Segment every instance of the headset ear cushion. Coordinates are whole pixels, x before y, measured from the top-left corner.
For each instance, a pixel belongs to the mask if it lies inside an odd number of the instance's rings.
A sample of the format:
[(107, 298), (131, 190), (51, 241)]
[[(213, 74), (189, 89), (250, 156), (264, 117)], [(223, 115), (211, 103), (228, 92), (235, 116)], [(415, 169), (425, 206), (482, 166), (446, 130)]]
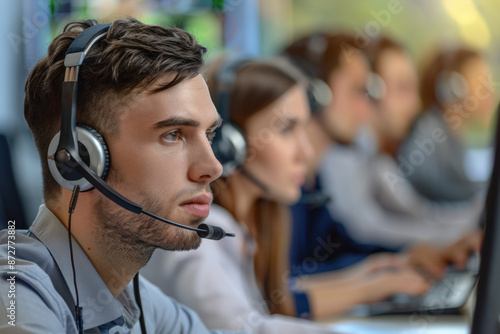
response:
[[(81, 128), (88, 130), (97, 140), (99, 142), (102, 149), (103, 157), (104, 157), (102, 165), (102, 172), (100, 172), (100, 168), (94, 171), (101, 179), (105, 180), (108, 174), (110, 166), (110, 155), (108, 147), (104, 138), (97, 130), (90, 126), (83, 124), (78, 124), (76, 129)], [(79, 145), (82, 145), (79, 141)]]
[(329, 86), (323, 80), (315, 78), (317, 79), (311, 79), (309, 82), (306, 90), (310, 109), (312, 113), (319, 113), (325, 108), (332, 102), (332, 94)]
[(247, 142), (243, 131), (237, 126), (231, 123), (227, 123), (222, 126), (218, 132), (216, 138), (212, 144), (212, 148), (215, 155), (223, 167), (223, 171), (222, 176), (227, 176), (233, 173), (236, 169), (242, 165), (246, 158), (247, 152)]
[[(106, 142), (100, 133), (90, 126), (81, 124), (76, 127), (78, 139), (78, 149), (81, 160), (100, 178), (105, 179), (108, 173), (110, 166), (110, 154)], [(56, 152), (59, 141), (60, 133), (56, 133), (49, 146), (48, 155), (48, 163), (50, 171), (55, 180), (63, 187), (72, 190), (76, 185), (80, 186), (81, 191), (85, 191), (93, 189), (91, 183), (83, 177), (73, 168), (56, 163), (52, 157)]]
[(456, 103), (466, 98), (469, 92), (469, 88), (466, 80), (460, 73), (456, 72), (442, 72), (436, 77), (435, 90), (435, 95), (438, 102), (442, 107), (446, 107), (449, 104)]

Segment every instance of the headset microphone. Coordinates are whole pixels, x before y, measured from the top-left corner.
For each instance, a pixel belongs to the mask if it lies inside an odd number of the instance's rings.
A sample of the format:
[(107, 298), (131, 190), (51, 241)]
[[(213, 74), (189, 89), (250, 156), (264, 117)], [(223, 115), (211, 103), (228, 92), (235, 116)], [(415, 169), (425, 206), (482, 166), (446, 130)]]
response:
[(226, 236), (230, 236), (234, 237), (234, 233), (227, 233), (221, 228), (217, 226), (210, 225), (203, 223), (198, 226), (198, 229), (204, 230), (204, 232), (198, 232), (198, 235), (202, 238), (207, 238), (213, 240), (219, 240), (225, 237)]

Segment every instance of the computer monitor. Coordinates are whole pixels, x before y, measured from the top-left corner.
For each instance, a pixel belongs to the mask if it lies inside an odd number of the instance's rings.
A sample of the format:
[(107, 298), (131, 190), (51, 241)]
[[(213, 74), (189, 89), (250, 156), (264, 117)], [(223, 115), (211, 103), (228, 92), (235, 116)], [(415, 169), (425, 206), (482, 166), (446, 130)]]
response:
[(483, 244), (481, 252), (481, 260), (478, 285), (477, 290), (477, 297), (472, 326), (471, 331), (472, 334), (493, 334), (500, 333), (499, 328), (500, 302), (500, 118), (498, 114), (500, 108), (500, 104), (497, 113), (496, 129), (494, 150), (495, 152), (494, 163), (485, 205), (485, 230)]

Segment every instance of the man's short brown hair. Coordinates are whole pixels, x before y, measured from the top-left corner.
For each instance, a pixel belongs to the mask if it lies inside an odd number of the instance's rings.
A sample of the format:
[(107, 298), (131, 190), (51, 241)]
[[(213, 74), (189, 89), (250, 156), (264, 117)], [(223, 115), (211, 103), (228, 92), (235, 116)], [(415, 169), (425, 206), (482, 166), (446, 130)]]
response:
[(283, 50), (283, 54), (291, 59), (293, 63), (307, 75), (313, 78), (317, 78), (327, 83), (330, 81), (330, 76), (342, 66), (345, 62), (349, 62), (349, 57), (354, 54), (360, 54), (361, 52), (356, 46), (355, 40), (352, 36), (342, 33), (314, 33), (295, 41)]
[[(164, 90), (174, 86), (182, 81), (196, 76), (200, 71), (206, 49), (197, 43), (192, 35), (178, 28), (170, 28), (154, 25), (147, 25), (134, 19), (123, 19), (114, 22), (105, 36), (94, 44), (80, 69), (79, 78), (77, 123), (86, 124), (95, 128), (105, 137), (117, 136), (119, 132), (119, 114), (133, 99), (136, 94), (146, 91), (152, 93)], [(64, 62), (65, 52), (76, 37), (85, 29), (96, 24), (95, 19), (68, 23), (61, 34), (53, 40), (48, 49), (48, 53), (35, 65), (26, 82), (24, 110), (25, 118), (30, 128), (41, 159), (44, 189), (44, 198), (46, 203), (56, 198), (60, 191), (60, 187), (50, 174), (47, 162), (47, 152), (51, 139), (60, 130), (61, 108), (61, 92), (65, 69)], [(162, 79), (167, 78), (172, 78), (166, 82)]]

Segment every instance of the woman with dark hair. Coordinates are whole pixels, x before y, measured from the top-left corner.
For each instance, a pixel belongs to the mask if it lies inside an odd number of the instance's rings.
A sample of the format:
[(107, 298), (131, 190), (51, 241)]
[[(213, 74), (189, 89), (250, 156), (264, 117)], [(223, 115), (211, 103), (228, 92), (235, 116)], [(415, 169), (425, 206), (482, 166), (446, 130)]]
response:
[[(208, 73), (207, 80), (213, 99), (220, 108), (223, 103), (229, 104), (229, 122), (242, 129), (246, 137), (248, 152), (243, 162), (233, 173), (214, 182), (213, 187), (215, 198), (207, 223), (218, 225), (236, 233), (236, 238), (204, 243), (194, 252), (165, 254), (153, 256), (146, 275), (169, 295), (174, 296), (197, 311), (209, 327), (244, 330), (255, 333), (322, 333), (328, 330), (305, 320), (285, 316), (304, 316), (315, 319), (335, 316), (358, 304), (382, 300), (396, 293), (421, 294), (427, 290), (428, 282), (413, 269), (405, 266), (401, 258), (390, 255), (378, 257), (342, 272), (325, 276), (302, 277), (290, 283), (288, 259), (290, 233), (290, 219), (286, 205), (296, 202), (300, 196), (300, 187), (304, 182), (307, 162), (312, 152), (305, 130), (310, 115), (302, 77), (293, 67), (282, 61), (252, 61), (234, 69), (235, 77), (230, 86), (229, 101), (221, 101), (220, 70), (212, 68), (212, 73)], [(398, 270), (382, 270), (389, 268)]]
[(480, 187), (470, 179), (465, 168), (465, 152), (463, 144), (464, 131), (467, 123), (474, 122), (487, 129), (494, 107), (495, 95), (491, 77), (491, 70), (484, 58), (479, 52), (462, 47), (453, 49), (439, 50), (424, 69), (421, 84), (421, 93), (424, 113), (417, 119), (410, 134), (400, 148), (399, 155), (405, 166), (405, 176), (423, 196), (435, 201), (460, 203), (474, 201), (481, 192)]

